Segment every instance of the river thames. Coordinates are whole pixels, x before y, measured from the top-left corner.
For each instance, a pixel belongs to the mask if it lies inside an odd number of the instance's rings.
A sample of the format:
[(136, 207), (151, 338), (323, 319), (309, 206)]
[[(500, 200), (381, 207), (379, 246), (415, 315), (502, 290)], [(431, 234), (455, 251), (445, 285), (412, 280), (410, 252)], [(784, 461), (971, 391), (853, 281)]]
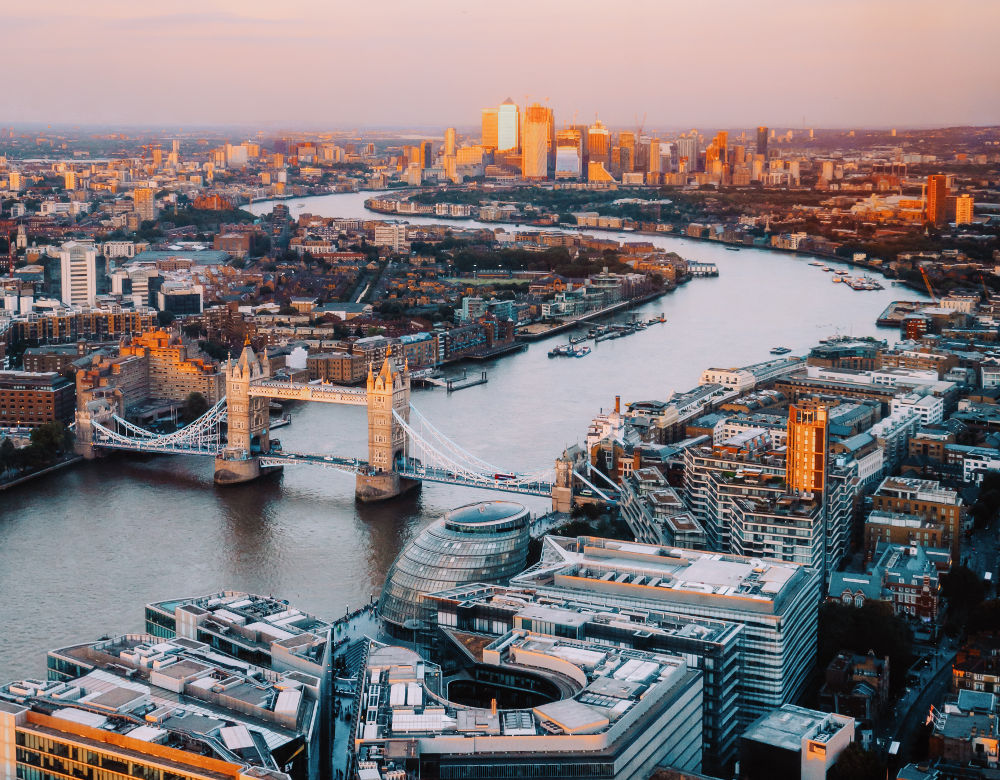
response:
[[(353, 501), (353, 478), (324, 469), (288, 467), (279, 479), (229, 488), (215, 488), (209, 458), (118, 456), (62, 471), (0, 495), (0, 680), (44, 675), (44, 652), (59, 645), (142, 629), (145, 602), (231, 589), (274, 594), (307, 611), (332, 619), (378, 595), (387, 568), (403, 544), (432, 518), (452, 507), (496, 494), (459, 487), (427, 484), (420, 493), (387, 504), (360, 506)], [(672, 391), (692, 388), (704, 367), (741, 365), (770, 358), (769, 348), (783, 344), (799, 355), (820, 339), (837, 334), (897, 339), (897, 331), (876, 328), (875, 318), (891, 299), (927, 299), (914, 291), (889, 286), (881, 292), (855, 292), (809, 264), (807, 258), (766, 250), (725, 251), (721, 245), (678, 238), (599, 232), (600, 237), (649, 241), (691, 260), (717, 263), (721, 276), (696, 280), (637, 311), (645, 318), (664, 312), (668, 322), (624, 338), (593, 345), (592, 355), (578, 360), (549, 360), (546, 352), (560, 337), (532, 344), (527, 351), (487, 364), (489, 383), (448, 395), (441, 388), (414, 391), (412, 401), (436, 426), (470, 451), (505, 469), (527, 471), (549, 467), (565, 446), (583, 440), (590, 419), (620, 394), (623, 400), (666, 399)], [(277, 432), (286, 450), (366, 456), (365, 421), (362, 409), (318, 404), (292, 406), (293, 424)], [(303, 211), (325, 216), (383, 218), (364, 209), (365, 192), (285, 201), (295, 215)], [(537, 514), (547, 510), (547, 500), (523, 500)], [(250, 209), (257, 214), (271, 210), (261, 202)], [(409, 217), (412, 223), (445, 221)]]

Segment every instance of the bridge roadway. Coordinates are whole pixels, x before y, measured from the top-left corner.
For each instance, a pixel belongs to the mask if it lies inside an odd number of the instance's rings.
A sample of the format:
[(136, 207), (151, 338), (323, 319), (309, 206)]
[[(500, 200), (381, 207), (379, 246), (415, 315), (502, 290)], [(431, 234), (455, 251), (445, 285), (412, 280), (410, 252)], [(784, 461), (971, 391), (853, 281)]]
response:
[(258, 380), (250, 384), (249, 393), (250, 397), (265, 397), (273, 399), (307, 401), (353, 405), (367, 405), (367, 389), (318, 383), (298, 383), (275, 380)]
[(350, 458), (330, 455), (292, 453), (277, 450), (259, 456), (261, 466), (271, 466), (305, 464), (320, 466), (330, 468), (349, 473), (368, 473), (371, 469), (367, 462), (356, 458)]
[(412, 464), (408, 464), (397, 470), (400, 476), (409, 479), (473, 487), (527, 495), (550, 497), (552, 493), (552, 483), (539, 481), (527, 483), (520, 483), (514, 479), (504, 478), (495, 478), (491, 479), (486, 475), (471, 476), (442, 468)]

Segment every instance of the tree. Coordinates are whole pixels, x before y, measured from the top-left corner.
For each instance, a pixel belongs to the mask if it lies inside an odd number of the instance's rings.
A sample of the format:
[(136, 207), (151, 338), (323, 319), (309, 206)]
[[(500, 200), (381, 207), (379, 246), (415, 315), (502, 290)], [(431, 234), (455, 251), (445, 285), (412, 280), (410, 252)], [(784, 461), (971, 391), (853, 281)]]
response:
[(188, 421), (192, 421), (198, 418), (206, 412), (209, 408), (209, 404), (205, 396), (197, 392), (191, 392), (186, 398), (183, 405), (182, 412), (183, 417)]
[(985, 473), (978, 497), (970, 512), (974, 519), (976, 527), (982, 528), (992, 522), (997, 516), (1000, 505), (1000, 472), (990, 471)]
[[(873, 650), (878, 657), (889, 656), (891, 670), (904, 670), (910, 666), (912, 655), (912, 632), (905, 619), (893, 614), (891, 606), (882, 602), (869, 601), (859, 608), (836, 602), (827, 602), (820, 605), (818, 626), (819, 636), (817, 663), (823, 669), (838, 652), (845, 650), (863, 653)], [(892, 674), (889, 680), (893, 690), (901, 689), (905, 681), (903, 674)]]
[(969, 614), (981, 604), (989, 591), (989, 584), (979, 578), (977, 574), (964, 565), (952, 566), (951, 572), (940, 576), (942, 597), (948, 600), (948, 618), (945, 629), (951, 634), (957, 634), (967, 624)]
[(0, 444), (0, 473), (11, 469), (16, 465), (17, 452), (16, 448), (10, 438), (5, 437)]

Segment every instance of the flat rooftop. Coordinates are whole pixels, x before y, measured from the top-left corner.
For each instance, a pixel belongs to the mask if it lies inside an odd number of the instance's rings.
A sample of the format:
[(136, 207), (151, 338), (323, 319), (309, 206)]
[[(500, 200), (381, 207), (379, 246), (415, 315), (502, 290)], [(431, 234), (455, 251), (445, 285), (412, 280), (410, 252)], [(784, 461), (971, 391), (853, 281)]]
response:
[(317, 662), (321, 659), (328, 631), (333, 627), (330, 623), (290, 606), (287, 601), (243, 592), (226, 591), (201, 597), (168, 600), (149, 604), (147, 608), (174, 616), (178, 611), (193, 613), (204, 627), (217, 633), (227, 633), (246, 644), (267, 648), (276, 643), (281, 644), (289, 652)]
[[(364, 741), (404, 740), (421, 739), (422, 750), (429, 749), (424, 740), (460, 736), (493, 737), (489, 750), (515, 752), (532, 748), (520, 738), (531, 736), (587, 735), (605, 734), (615, 724), (630, 716), (638, 718), (645, 709), (635, 707), (648, 696), (670, 698), (693, 681), (698, 673), (689, 671), (685, 659), (676, 655), (611, 647), (590, 641), (560, 638), (516, 629), (494, 638), (482, 649), (482, 664), (549, 677), (558, 677), (557, 688), (566, 694), (561, 700), (495, 714), (488, 709), (459, 705), (439, 696), (424, 683), (429, 671), (438, 667), (401, 648), (371, 644), (363, 684), (359, 693), (360, 730)], [(621, 738), (608, 736), (608, 743)]]
[(546, 536), (541, 562), (510, 581), (513, 586), (544, 587), (614, 594), (633, 599), (703, 605), (742, 611), (776, 613), (784, 596), (803, 584), (806, 569), (796, 564), (659, 545), (587, 537), (571, 538)]
[(792, 751), (800, 751), (803, 739), (809, 739), (820, 742), (826, 742), (847, 725), (832, 714), (787, 704), (757, 719), (744, 733), (742, 738)]

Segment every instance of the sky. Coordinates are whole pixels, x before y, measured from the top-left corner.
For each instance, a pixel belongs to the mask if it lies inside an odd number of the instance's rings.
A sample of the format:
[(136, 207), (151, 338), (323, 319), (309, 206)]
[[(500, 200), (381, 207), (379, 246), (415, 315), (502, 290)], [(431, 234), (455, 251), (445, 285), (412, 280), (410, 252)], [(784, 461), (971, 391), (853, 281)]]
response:
[(601, 119), (612, 126), (635, 126), (645, 114), (647, 128), (726, 127), (905, 127), (1000, 124), (1000, 0), (524, 0), (169, 0), (46, 0), (34, 3), (0, 0), (5, 70), (0, 125), (34, 122), (157, 126), (247, 125), (280, 128), (477, 127), (481, 109), (510, 97), (520, 104), (537, 101), (554, 108), (557, 125)]

